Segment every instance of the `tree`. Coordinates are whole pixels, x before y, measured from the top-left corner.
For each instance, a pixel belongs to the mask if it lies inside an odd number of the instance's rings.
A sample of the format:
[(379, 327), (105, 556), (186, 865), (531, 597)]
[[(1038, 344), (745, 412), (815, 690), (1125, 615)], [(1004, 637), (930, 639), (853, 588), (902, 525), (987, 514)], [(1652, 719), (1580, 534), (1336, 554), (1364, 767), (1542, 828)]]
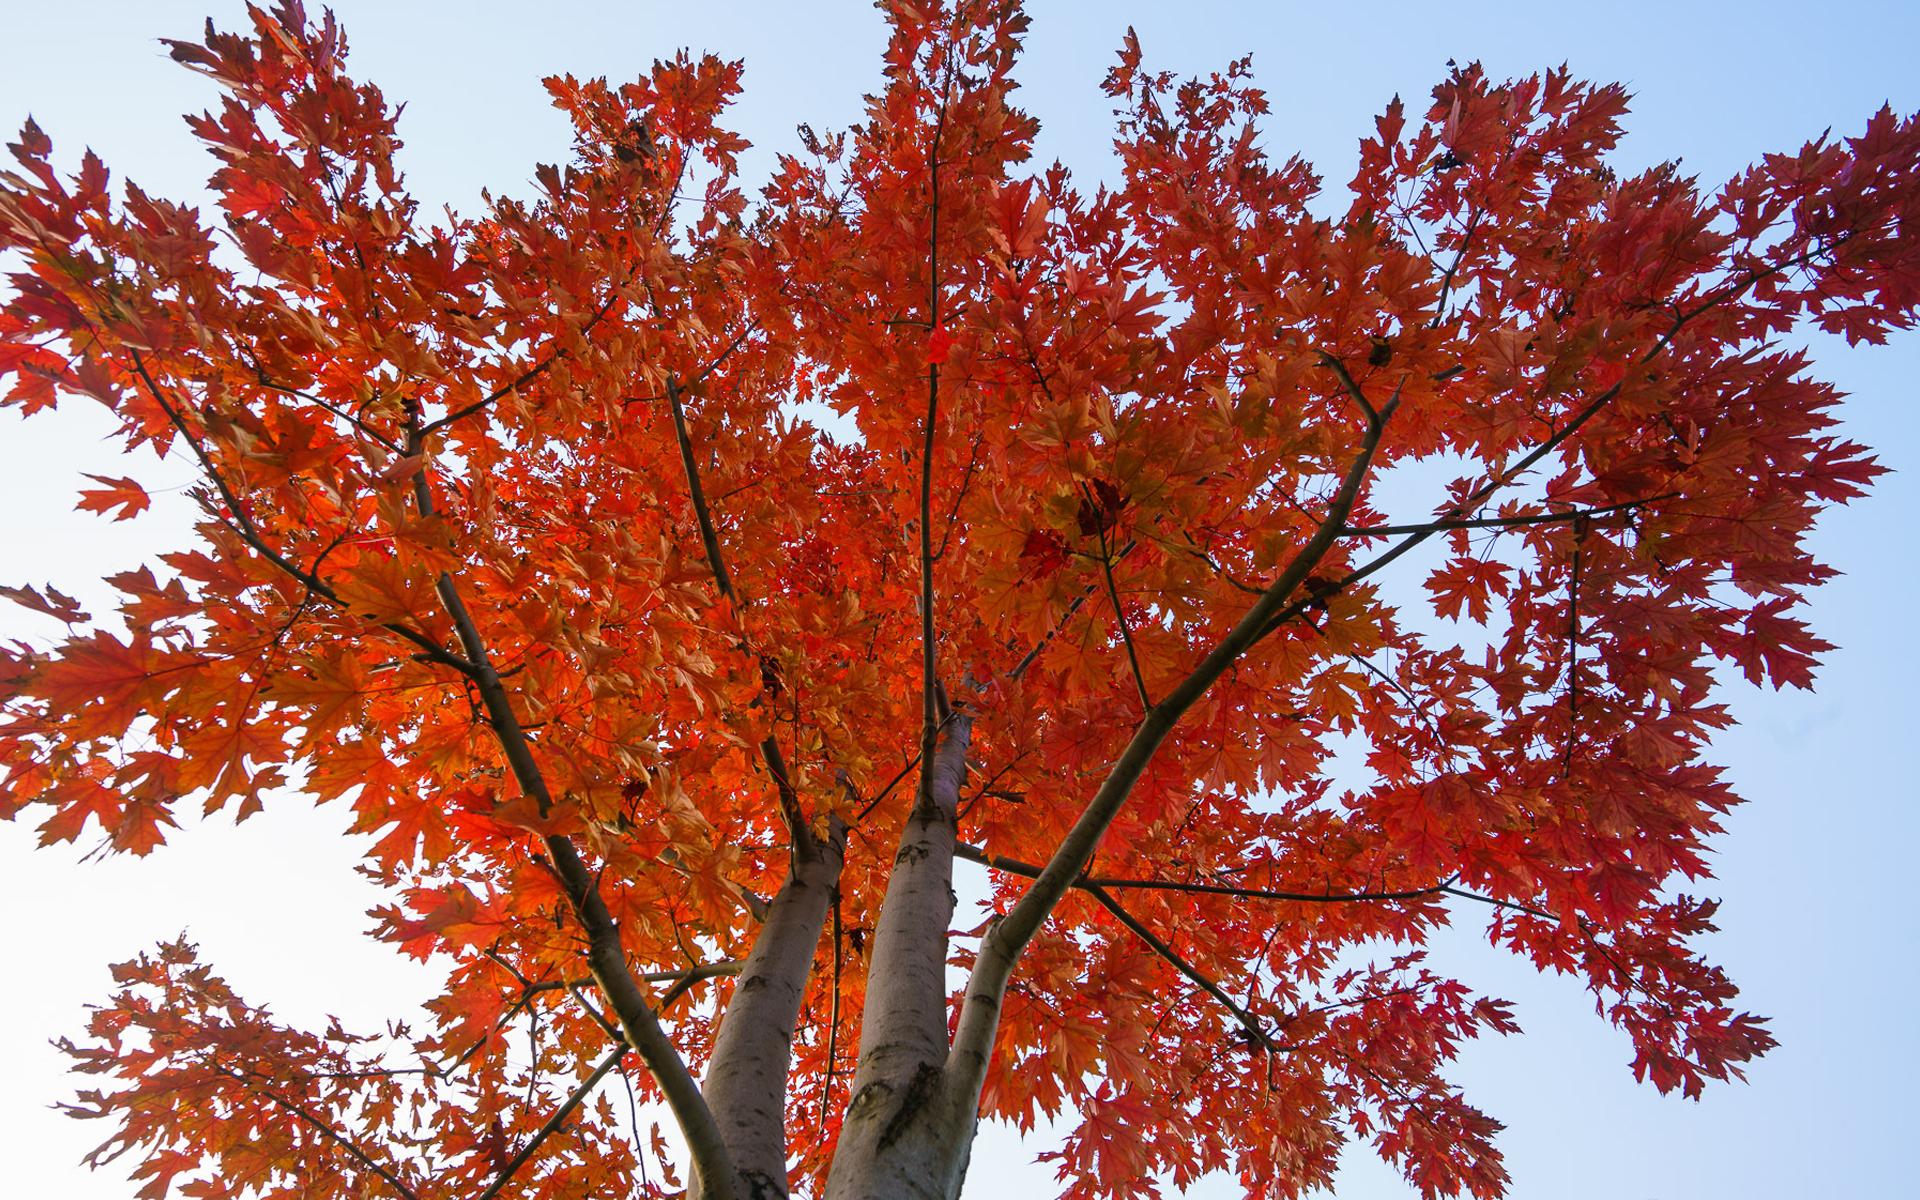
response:
[[(1712, 904), (1680, 894), (1732, 796), (1700, 753), (1727, 714), (1706, 695), (1713, 664), (1804, 687), (1819, 644), (1791, 612), (1822, 571), (1800, 544), (1817, 508), (1856, 496), (1875, 471), (1863, 449), (1825, 433), (1836, 396), (1778, 341), (1802, 319), (1868, 341), (1913, 323), (1916, 123), (1882, 111), (1861, 135), (1772, 159), (1708, 197), (1671, 169), (1618, 179), (1607, 167), (1625, 94), (1553, 74), (1502, 84), (1459, 69), (1417, 122), (1390, 106), (1336, 221), (1309, 212), (1318, 179), (1260, 153), (1246, 66), (1186, 84), (1146, 70), (1131, 39), (1112, 76), (1123, 184), (1085, 196), (1061, 170), (1026, 171), (1033, 123), (1009, 104), (1018, 8), (980, 3), (957, 13), (894, 8), (885, 86), (860, 129), (806, 140), (755, 206), (737, 190), (724, 111), (738, 67), (684, 56), (623, 87), (558, 78), (549, 86), (578, 131), (574, 163), (540, 171), (540, 198), (429, 225), (393, 168), (395, 110), (344, 74), (340, 32), (289, 4), (172, 52), (228, 94), (195, 128), (218, 156), (223, 229), (129, 187), (117, 205), (96, 158), (65, 179), (30, 123), (0, 197), (0, 245), (23, 259), (0, 321), (10, 402), (30, 412), (87, 394), (120, 418), (128, 446), (192, 457), (204, 478), (198, 542), (113, 581), (127, 603), (104, 625), (49, 588), (7, 594), (71, 626), (60, 646), (8, 650), (5, 811), (32, 811), (50, 841), (98, 827), (122, 851), (155, 849), (183, 796), (246, 814), (292, 783), (385, 833), (367, 866), (396, 892), (381, 932), (405, 952), (454, 962), (432, 1030), (296, 1030), (239, 999), (182, 943), (129, 963), (73, 1055), (107, 1084), (85, 1097), (159, 1192), (184, 1173), (223, 1195), (294, 1181), (317, 1194), (559, 1194), (645, 1189), (643, 1154), (593, 1088), (627, 1063), (681, 1124), (702, 1196), (783, 1194), (791, 1178), (829, 1196), (950, 1194), (979, 1115), (1080, 1114), (1060, 1164), (1075, 1194), (1127, 1194), (1227, 1166), (1258, 1194), (1322, 1182), (1346, 1136), (1369, 1138), (1430, 1194), (1500, 1191), (1494, 1127), (1443, 1079), (1460, 1039), (1511, 1027), (1503, 1006), (1428, 968), (1418, 944), (1463, 903), (1518, 955), (1585, 979), (1655, 1085), (1695, 1093), (1771, 1044), (1688, 941), (1711, 926)], [(995, 869), (994, 920), (951, 940), (955, 856)], [(1387, 515), (1388, 475), (1458, 475), (1421, 520)], [(110, 476), (81, 503), (127, 517), (146, 504), (138, 482)], [(1345, 738), (1366, 744), (1368, 780), (1336, 793), (1327, 760)], [(532, 1060), (507, 1054), (501, 1031), (526, 1016), (545, 1031)], [(1421, 580), (1433, 619), (1386, 589)], [(828, 429), (801, 420), (796, 401), (837, 410)]]

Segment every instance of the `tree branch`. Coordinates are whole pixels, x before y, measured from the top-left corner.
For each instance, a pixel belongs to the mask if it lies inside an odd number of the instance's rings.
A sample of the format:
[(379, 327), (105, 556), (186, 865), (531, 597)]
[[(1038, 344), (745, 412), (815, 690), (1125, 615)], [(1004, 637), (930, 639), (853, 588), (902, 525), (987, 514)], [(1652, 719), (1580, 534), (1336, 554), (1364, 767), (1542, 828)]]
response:
[(1169, 944), (1159, 937), (1123, 907), (1102, 886), (1084, 882), (1080, 885), (1125, 927), (1146, 944), (1160, 957), (1231, 1013), (1252, 1041), (1270, 1054), (1286, 1051), (1288, 1047), (1275, 1042), (1251, 1012), (1237, 1002), (1217, 983), (1201, 972)]
[(949, 1061), (948, 1085), (956, 1102), (975, 1112), (998, 1025), (1001, 998), (1021, 953), (1085, 868), (1102, 838), (1163, 741), (1218, 677), (1272, 629), (1273, 619), (1331, 547), (1352, 508), (1400, 394), (1399, 389), (1369, 422), (1362, 444), (1318, 528), (1261, 597), (1174, 690), (1147, 713), (1094, 796), (1025, 895), (985, 936), (969, 983)]
[(725, 563), (714, 522), (704, 492), (678, 383), (670, 375), (666, 388), (677, 443), (704, 552), (718, 590), (724, 598), (738, 602), (738, 598)]
[[(285, 574), (338, 609), (346, 610), (350, 608), (326, 581), (313, 572), (302, 568), (269, 545), (248, 513), (243, 501), (227, 482), (210, 453), (186, 421), (183, 412), (170, 401), (154, 379), (138, 351), (129, 349), (136, 373), (146, 390), (187, 444), (230, 513), (228, 526), (252, 549)], [(425, 633), (395, 622), (375, 622), (377, 627), (388, 630), (419, 648), (419, 658), (451, 667), (472, 678), (476, 670), (471, 662), (451, 653)]]
[[(541, 375), (566, 354), (566, 350), (557, 348), (511, 381), (478, 400), (450, 412), (420, 428), (414, 440), (418, 441), (468, 416), (478, 413)], [(582, 337), (594, 328), (620, 297), (620, 289), (616, 287), (577, 332)]]
[(824, 1074), (822, 1082), (820, 1107), (815, 1129), (816, 1137), (823, 1131), (828, 1107), (831, 1102), (841, 1011), (842, 952), (843, 929), (840, 894), (836, 887), (831, 909), (832, 927), (833, 966), (829, 1006)]
[[(1073, 599), (1062, 614), (1060, 621), (1054, 625), (1008, 674), (1007, 679), (1018, 681), (1100, 587), (1096, 583), (1087, 585), (1080, 595)], [(1121, 561), (1139, 545), (1138, 539), (1131, 539), (1111, 556), (1115, 562)]]
[(1455, 517), (1438, 519), (1432, 522), (1400, 525), (1346, 526), (1340, 531), (1343, 537), (1395, 536), (1410, 534), (1430, 534), (1455, 529), (1510, 528), (1593, 519), (1640, 508), (1653, 503), (1679, 497), (1679, 492), (1669, 492), (1645, 498), (1572, 511), (1501, 517), (1467, 518)]
[[(674, 377), (668, 376), (667, 393), (679, 452), (706, 559), (720, 595), (738, 606), (742, 604), (727, 568), (715, 525), (702, 483), (678, 384)], [(778, 805), (794, 845), (812, 855), (817, 849), (776, 737), (770, 731), (758, 746), (763, 761), (775, 785)]]
[(1344, 391), (1364, 413), (1370, 428), (1378, 425), (1381, 420), (1381, 414), (1373, 405), (1353, 378), (1342, 360), (1323, 350), (1318, 352), (1319, 362), (1334, 373)]
[[(612, 1007), (627, 1040), (655, 1076), (689, 1144), (697, 1173), (711, 1200), (733, 1200), (735, 1175), (730, 1155), (713, 1116), (685, 1062), (671, 1042), (629, 968), (619, 933), (596, 883), (569, 837), (552, 833), (543, 838), (551, 866), (588, 938), (588, 963), (595, 982)], [(544, 816), (551, 811), (552, 797), (499, 673), (492, 666), (485, 642), (449, 573), (441, 573), (435, 588), (477, 673), (476, 682), (487, 717), (516, 782)], [(414, 477), (414, 497), (423, 517), (434, 511), (425, 464)], [(419, 432), (409, 435), (409, 452), (420, 453)]]
[(474, 1200), (493, 1200), (508, 1184), (544, 1141), (560, 1129), (568, 1117), (578, 1106), (620, 1062), (629, 1047), (623, 1042), (611, 1049), (600, 1061), (586, 1079), (581, 1082), (556, 1109), (542, 1126), (500, 1171), (490, 1185), (476, 1196)]
[[(1325, 589), (1314, 601), (1323, 601), (1326, 595), (1338, 593), (1385, 568), (1445, 528), (1463, 513), (1473, 509), (1549, 455), (1597, 415), (1619, 394), (1631, 372), (1626, 373), (1575, 413), (1574, 417), (1512, 466), (1499, 471), (1468, 496), (1448, 507), (1447, 515), (1434, 523), (1416, 528), (1390, 550)], [(1808, 251), (1784, 261), (1748, 272), (1744, 279), (1727, 284), (1690, 309), (1677, 313), (1666, 331), (1634, 361), (1634, 366), (1644, 365), (1665, 351), (1686, 325), (1721, 304), (1742, 294), (1760, 281), (1808, 262), (1818, 251)], [(1298, 616), (1307, 606), (1298, 603), (1273, 615), (1270, 629)]]
[[(1098, 532), (1100, 551), (1100, 563), (1106, 590), (1113, 608), (1132, 675), (1144, 714), (1154, 707), (1145, 682), (1131, 634), (1121, 603), (1112, 571), (1113, 556), (1109, 552), (1106, 531), (1103, 525)], [(1083, 482), (1081, 489), (1088, 505), (1096, 505), (1090, 490)]]
[[(727, 959), (701, 964), (692, 967), (637, 973), (635, 977), (641, 982), (654, 983), (695, 983), (713, 978), (738, 975), (743, 968), (744, 960)], [(570, 989), (594, 982), (589, 978), (529, 982), (527, 986), (528, 993)]]
[(1483, 213), (1477, 206), (1471, 209), (1460, 246), (1443, 276), (1434, 315), (1429, 324), (1428, 329), (1436, 328), (1445, 317), (1446, 309), (1457, 274), (1469, 249)]
[(720, 1026), (703, 1089), (729, 1148), (742, 1194), (784, 1196), (787, 1189), (786, 1097), (793, 1034), (822, 930), (843, 866), (845, 829), (836, 819), (828, 838), (807, 849), (795, 846), (786, 881), (769, 906), (767, 919), (756, 937)]
[(375, 1160), (355, 1142), (310, 1112), (302, 1105), (287, 1099), (264, 1085), (262, 1078), (253, 1072), (237, 1071), (210, 1060), (207, 1065), (217, 1072), (234, 1080), (315, 1130), (347, 1152), (354, 1160), (376, 1175), (405, 1200), (418, 1200), (417, 1194), (391, 1171)]
[(1563, 782), (1570, 771), (1578, 740), (1580, 685), (1578, 673), (1580, 633), (1579, 596), (1582, 560), (1582, 544), (1587, 526), (1585, 519), (1574, 521), (1574, 531), (1568, 594), (1567, 674), (1568, 686), (1568, 733), (1561, 773)]
[[(919, 513), (922, 686), (921, 779), (918, 808), (930, 809), (934, 806), (933, 787), (934, 761), (940, 715), (936, 695), (937, 682), (936, 627), (934, 605), (934, 554), (931, 529), (933, 464), (939, 408), (940, 364), (929, 351), (927, 369), (927, 403), (922, 445)], [(939, 244), (940, 196), (939, 158), (944, 132), (946, 98), (943, 94), (929, 149), (928, 317), (929, 340), (942, 334)]]
[[(1080, 889), (1149, 890), (1302, 903), (1388, 902), (1417, 899), (1453, 893), (1451, 879), (1438, 884), (1404, 890), (1347, 892), (1301, 892), (1181, 881), (1095, 876), (1084, 876), (1073, 881), (1071, 886)], [(1038, 879), (1043, 871), (1041, 866), (990, 853), (964, 842), (955, 847), (955, 856), (1009, 874)]]

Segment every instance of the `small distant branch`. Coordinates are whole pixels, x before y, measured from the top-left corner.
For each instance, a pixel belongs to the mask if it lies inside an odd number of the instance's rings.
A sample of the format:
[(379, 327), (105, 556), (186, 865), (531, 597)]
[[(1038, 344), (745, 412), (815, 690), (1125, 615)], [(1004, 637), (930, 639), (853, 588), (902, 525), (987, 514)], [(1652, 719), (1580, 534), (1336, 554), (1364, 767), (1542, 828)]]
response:
[[(723, 597), (738, 606), (742, 603), (727, 568), (710, 507), (703, 488), (678, 381), (669, 375), (666, 388), (678, 449), (705, 555), (717, 589)], [(758, 746), (762, 759), (775, 785), (779, 807), (794, 846), (802, 855), (813, 855), (817, 850), (795, 787), (776, 738), (770, 731)]]
[(546, 1140), (561, 1128), (567, 1119), (578, 1106), (619, 1063), (628, 1048), (623, 1042), (609, 1050), (586, 1079), (576, 1087), (513, 1158), (504, 1165), (494, 1180), (475, 1200), (493, 1200)]
[(1466, 518), (1460, 517), (1444, 518), (1425, 523), (1395, 525), (1345, 526), (1340, 532), (1343, 537), (1422, 535), (1456, 529), (1509, 528), (1588, 520), (1637, 509), (1653, 503), (1678, 497), (1680, 492), (1669, 492), (1650, 497), (1579, 510), (1503, 517)]
[(257, 385), (266, 390), (309, 402), (337, 418), (345, 421), (361, 434), (389, 451), (398, 452), (399, 445), (382, 434), (360, 417), (342, 409), (317, 394), (276, 382), (269, 377), (257, 359), (236, 347), (253, 368)]
[[(1100, 551), (1099, 558), (1106, 590), (1111, 603), (1144, 714), (1152, 710), (1153, 704), (1145, 682), (1129, 627), (1116, 586), (1112, 569), (1113, 557), (1109, 552), (1106, 530), (1103, 526), (1098, 532)], [(1083, 483), (1081, 489), (1088, 505), (1097, 511), (1098, 507), (1089, 487)]]
[(746, 965), (745, 960), (727, 960), (703, 965), (676, 972), (653, 972), (644, 974), (638, 977), (649, 982), (660, 982), (671, 981), (671, 985), (662, 996), (658, 1004), (660, 1010), (665, 1011), (672, 1003), (698, 983), (709, 979), (739, 975)]
[[(503, 397), (516, 391), (545, 372), (568, 353), (563, 349), (556, 348), (513, 379), (482, 398), (423, 425), (417, 432), (416, 440), (421, 440), (468, 416), (481, 412)], [(578, 332), (582, 337), (594, 328), (620, 298), (620, 289), (616, 286)]]
[(394, 1172), (371, 1157), (369, 1153), (348, 1137), (295, 1101), (286, 1098), (264, 1085), (267, 1078), (254, 1072), (234, 1070), (215, 1061), (210, 1061), (206, 1064), (213, 1070), (233, 1080), (310, 1127), (343, 1149), (350, 1157), (384, 1181), (394, 1192), (408, 1200), (419, 1200), (416, 1192), (402, 1181)]
[[(1494, 473), (1474, 491), (1449, 507), (1449, 515), (1431, 524), (1411, 528), (1397, 544), (1309, 600), (1286, 607), (1272, 616), (1263, 633), (1299, 616), (1313, 605), (1375, 574), (1420, 545), (1454, 521), (1527, 472), (1580, 431), (1621, 393), (1631, 370), (1579, 408), (1567, 422), (1514, 463)], [(1663, 354), (1687, 325), (1714, 308), (1735, 298), (1764, 280), (1803, 265), (1819, 254), (1817, 248), (1749, 272), (1711, 292), (1694, 307), (1676, 313), (1666, 330), (1634, 360), (1632, 366), (1644, 365)]]
[(1444, 273), (1433, 317), (1428, 328), (1436, 328), (1445, 317), (1447, 305), (1460, 267), (1469, 249), (1484, 212), (1475, 206), (1470, 212), (1463, 236), (1461, 245)]
[[(1232, 898), (1307, 903), (1393, 902), (1419, 899), (1454, 893), (1455, 877), (1438, 884), (1392, 891), (1342, 891), (1304, 892), (1181, 881), (1097, 876), (1081, 876), (1070, 885), (1083, 890), (1149, 890), (1220, 896)], [(955, 847), (956, 856), (998, 871), (1038, 879), (1043, 869), (1037, 865), (986, 852), (963, 842)]]
[[(638, 973), (634, 977), (642, 982), (657, 983), (677, 983), (687, 979), (697, 982), (716, 977), (737, 975), (743, 967), (743, 960), (729, 959), (702, 964), (688, 968), (663, 970)], [(543, 981), (527, 984), (527, 992), (534, 993), (585, 986), (594, 982), (591, 976), (571, 979)]]
[(852, 823), (856, 825), (862, 820), (890, 794), (920, 763), (922, 757), (917, 751), (909, 759), (904, 767), (870, 800), (866, 801)]
[[(722, 350), (692, 375), (683, 380), (677, 381), (676, 386), (683, 392), (688, 389), (698, 387), (732, 356), (753, 332), (757, 331), (760, 325), (760, 318), (756, 317), (746, 323)], [(656, 401), (664, 397), (660, 395), (628, 397), (623, 403), (628, 404)]]
[[(1080, 595), (1070, 602), (1060, 619), (1022, 659), (1008, 675), (1009, 680), (1018, 681), (1038, 658), (1052, 643), (1099, 588), (1100, 584), (1095, 583), (1087, 585)], [(1137, 540), (1130, 540), (1111, 555), (1113, 562), (1121, 561), (1138, 546)]]
[[(347, 604), (327, 582), (311, 570), (304, 569), (269, 544), (250, 515), (241, 497), (233, 490), (217, 466), (212, 455), (185, 419), (183, 411), (173, 403), (155, 380), (138, 350), (129, 350), (134, 369), (148, 393), (187, 444), (228, 511), (227, 527), (272, 565), (301, 584), (310, 594), (319, 596), (338, 609), (348, 609)], [(374, 623), (418, 647), (420, 659), (451, 667), (470, 678), (477, 678), (478, 668), (469, 660), (453, 654), (423, 632), (396, 622)]]
[(1568, 593), (1568, 723), (1567, 741), (1561, 772), (1563, 782), (1570, 772), (1578, 740), (1578, 727), (1580, 688), (1578, 672), (1580, 636), (1579, 596), (1582, 561), (1582, 546), (1587, 526), (1585, 519), (1575, 520)]
[(1290, 1048), (1275, 1042), (1251, 1012), (1237, 1002), (1216, 982), (1207, 976), (1125, 909), (1107, 892), (1097, 885), (1083, 884), (1088, 893), (1124, 926), (1153, 950), (1156, 954), (1225, 1008), (1235, 1017), (1250, 1039), (1269, 1054), (1283, 1052)]
[(828, 1108), (831, 1103), (840, 1019), (843, 927), (840, 893), (836, 887), (831, 907), (833, 963), (827, 1030), (826, 1054), (819, 1113), (816, 1125), (816, 1134), (823, 1130)]

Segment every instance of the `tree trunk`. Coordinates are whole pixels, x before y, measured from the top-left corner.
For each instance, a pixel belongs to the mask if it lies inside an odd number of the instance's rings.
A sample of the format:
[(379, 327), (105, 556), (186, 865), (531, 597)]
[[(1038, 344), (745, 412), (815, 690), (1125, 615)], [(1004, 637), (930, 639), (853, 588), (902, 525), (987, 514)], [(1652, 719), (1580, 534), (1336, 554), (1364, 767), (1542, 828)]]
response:
[[(843, 863), (844, 829), (836, 821), (827, 840), (797, 839), (787, 881), (768, 907), (766, 919), (749, 955), (723, 1019), (703, 1090), (735, 1169), (734, 1195), (740, 1200), (782, 1200), (788, 1193), (785, 1100), (792, 1038), (818, 942)], [(708, 1191), (696, 1183), (692, 1196), (700, 1200)]]
[(856, 1073), (826, 1191), (827, 1200), (944, 1200), (957, 1195), (975, 1122), (973, 1105), (956, 1105), (946, 1077), (948, 1047), (946, 965), (949, 929), (955, 902), (952, 884), (955, 818), (970, 733), (970, 719), (955, 714), (928, 768), (928, 785), (905, 825), (875, 933)]

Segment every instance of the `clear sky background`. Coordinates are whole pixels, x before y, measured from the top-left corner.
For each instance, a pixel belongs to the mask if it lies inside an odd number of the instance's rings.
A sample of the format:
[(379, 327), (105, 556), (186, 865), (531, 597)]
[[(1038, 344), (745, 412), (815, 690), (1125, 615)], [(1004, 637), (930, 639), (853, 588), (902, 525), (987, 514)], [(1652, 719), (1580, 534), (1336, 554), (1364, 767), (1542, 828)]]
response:
[[(1920, 938), (1910, 880), (1920, 825), (1911, 685), (1920, 672), (1912, 596), (1920, 580), (1920, 438), (1911, 419), (1920, 337), (1877, 349), (1813, 340), (1818, 371), (1850, 392), (1845, 432), (1877, 448), (1893, 471), (1867, 500), (1822, 521), (1818, 551), (1845, 574), (1815, 596), (1810, 619), (1839, 650), (1827, 657), (1816, 693), (1773, 694), (1731, 682), (1724, 695), (1741, 721), (1714, 748), (1751, 804), (1733, 814), (1717, 860), (1723, 931), (1710, 944), (1783, 1043), (1740, 1085), (1717, 1087), (1696, 1105), (1633, 1084), (1626, 1040), (1599, 1020), (1577, 984), (1535, 976), (1463, 932), (1437, 943), (1435, 966), (1516, 1004), (1524, 1035), (1468, 1048), (1455, 1075), (1473, 1100), (1509, 1126), (1503, 1143), (1521, 1200), (1717, 1200), (1908, 1194)], [(1338, 192), (1373, 116), (1396, 91), (1416, 103), (1444, 74), (1447, 59), (1482, 59), (1496, 78), (1569, 62), (1578, 76), (1626, 82), (1637, 96), (1620, 164), (1634, 168), (1675, 157), (1712, 185), (1768, 150), (1789, 150), (1826, 129), (1854, 133), (1884, 100), (1904, 113), (1920, 108), (1920, 4), (1885, 1), (1375, 4), (1035, 2), (1019, 100), (1043, 121), (1039, 157), (1063, 159), (1085, 182), (1110, 174), (1108, 103), (1097, 87), (1129, 22), (1138, 28), (1151, 65), (1198, 73), (1249, 51), (1275, 109), (1264, 126), (1267, 148), (1312, 159)], [(130, 1194), (124, 1175), (75, 1165), (108, 1132), (50, 1111), (75, 1086), (47, 1039), (75, 1031), (110, 986), (106, 967), (185, 929), (245, 996), (292, 1022), (370, 1024), (408, 1013), (434, 976), (358, 936), (376, 894), (354, 875), (344, 813), (290, 799), (236, 829), (225, 818), (186, 829), (150, 860), (79, 861), (89, 845), (36, 851), (30, 827), (0, 825), (0, 906), (6, 983), (0, 990), (0, 1135), (11, 1193), (105, 1200)], [(747, 91), (734, 122), (758, 147), (746, 169), (762, 172), (803, 120), (822, 130), (848, 124), (879, 79), (880, 19), (865, 3), (446, 3), (340, 0), (356, 73), (406, 103), (404, 168), (422, 200), (472, 211), (482, 187), (524, 195), (534, 163), (564, 159), (568, 133), (538, 84), (550, 72), (630, 78), (681, 45), (747, 60)], [(194, 35), (209, 12), (229, 28), (242, 20), (237, 0), (0, 1), (0, 126), (12, 131), (30, 110), (70, 163), (86, 143), (153, 193), (192, 198), (210, 166), (178, 118), (211, 103), (212, 85), (169, 62), (155, 38)], [(99, 416), (81, 402), (28, 423), (0, 413), (0, 583), (50, 582), (89, 601), (102, 574), (127, 568), (175, 540), (186, 505), (162, 492), (151, 515), (122, 525), (70, 510), (81, 470), (124, 475)], [(993, 1131), (976, 1147), (969, 1196), (1049, 1195), (1053, 1171), (1031, 1160), (1052, 1143)], [(1363, 1148), (1350, 1154), (1337, 1193), (1343, 1200), (1399, 1200), (1416, 1194)], [(0, 611), (0, 635), (44, 638), (52, 629)], [(1188, 1196), (1237, 1195), (1228, 1180), (1206, 1180)], [(185, 486), (191, 472), (173, 463), (146, 477)]]

